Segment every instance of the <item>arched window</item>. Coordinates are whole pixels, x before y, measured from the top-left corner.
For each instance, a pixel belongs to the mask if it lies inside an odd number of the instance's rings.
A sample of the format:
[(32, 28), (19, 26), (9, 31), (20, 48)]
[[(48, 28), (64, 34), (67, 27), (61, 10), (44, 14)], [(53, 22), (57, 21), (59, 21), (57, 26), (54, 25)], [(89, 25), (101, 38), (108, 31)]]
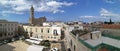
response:
[(54, 35), (58, 35), (57, 30), (54, 30), (53, 33)]
[(43, 28), (41, 28), (41, 33), (43, 33)]
[(36, 27), (36, 31), (37, 33), (37, 29)]
[(6, 36), (7, 36), (6, 32), (5, 35)]
[(36, 33), (35, 38), (38, 38), (38, 35)]
[(30, 32), (30, 37), (32, 37), (33, 32)]
[(50, 30), (49, 28), (47, 32), (48, 32), (49, 34)]
[(26, 30), (27, 32), (27, 27)]
[(30, 32), (32, 32), (32, 28), (30, 28)]
[(70, 47), (69, 49), (68, 47), (68, 51), (71, 51)]
[(90, 37), (92, 40), (92, 33), (90, 33)]
[(2, 37), (2, 33), (0, 33), (0, 37)]
[(74, 44), (74, 51), (76, 51), (76, 48)]
[(40, 37), (43, 38), (43, 36)]
[(70, 43), (71, 45), (72, 47), (72, 39)]

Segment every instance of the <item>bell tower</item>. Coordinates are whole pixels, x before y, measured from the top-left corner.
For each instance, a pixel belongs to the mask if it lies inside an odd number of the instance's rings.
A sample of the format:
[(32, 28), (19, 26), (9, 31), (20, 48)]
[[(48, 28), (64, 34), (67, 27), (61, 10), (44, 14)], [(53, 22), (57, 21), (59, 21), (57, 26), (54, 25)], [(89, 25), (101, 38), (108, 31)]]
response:
[(34, 10), (33, 6), (31, 6), (30, 11), (30, 16), (29, 23), (32, 25), (34, 25)]

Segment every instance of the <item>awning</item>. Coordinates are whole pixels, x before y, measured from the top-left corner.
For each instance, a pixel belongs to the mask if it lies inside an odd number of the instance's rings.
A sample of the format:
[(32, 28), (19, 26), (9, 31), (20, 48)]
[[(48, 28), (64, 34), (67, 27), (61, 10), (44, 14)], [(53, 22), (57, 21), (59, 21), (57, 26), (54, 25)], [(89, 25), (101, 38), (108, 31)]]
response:
[(42, 46), (34, 45), (30, 45), (32, 46), (28, 47), (27, 51), (42, 51), (44, 47)]
[(37, 40), (42, 41), (43, 39), (38, 38), (30, 37), (30, 39), (34, 39)]

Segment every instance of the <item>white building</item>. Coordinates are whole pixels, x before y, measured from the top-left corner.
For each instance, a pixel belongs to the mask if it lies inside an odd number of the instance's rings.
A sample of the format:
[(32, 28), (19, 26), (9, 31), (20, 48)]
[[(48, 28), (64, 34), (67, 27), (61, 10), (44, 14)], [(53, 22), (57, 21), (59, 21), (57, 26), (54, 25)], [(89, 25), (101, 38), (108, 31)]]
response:
[(91, 39), (97, 39), (101, 38), (101, 31), (95, 31), (91, 32)]
[(64, 23), (62, 22), (43, 22), (43, 26), (59, 26), (63, 27)]
[(43, 26), (51, 26), (51, 23), (49, 22), (43, 22)]
[(53, 41), (51, 40), (57, 41), (61, 39), (61, 27), (57, 26), (26, 26), (24, 25), (23, 27), (26, 32), (28, 32), (30, 38), (31, 37), (38, 38), (39, 39), (48, 40)]
[(76, 29), (81, 30), (83, 30), (84, 29), (82, 25), (70, 25), (69, 27), (68, 25), (68, 30), (71, 31)]

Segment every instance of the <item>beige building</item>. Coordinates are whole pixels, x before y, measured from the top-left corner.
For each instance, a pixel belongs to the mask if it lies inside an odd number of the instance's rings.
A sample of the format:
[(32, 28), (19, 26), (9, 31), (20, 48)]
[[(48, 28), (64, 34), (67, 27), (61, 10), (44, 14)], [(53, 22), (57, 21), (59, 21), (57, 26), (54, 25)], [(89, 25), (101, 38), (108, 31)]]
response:
[(57, 26), (26, 26), (24, 25), (23, 27), (26, 32), (28, 32), (30, 38), (31, 37), (38, 38), (39, 39), (48, 40), (53, 41), (51, 40), (56, 41), (57, 41), (61, 39), (61, 27)]
[(113, 50), (119, 51), (120, 49), (119, 40), (108, 36), (103, 36), (101, 31), (92, 31), (91, 33), (91, 31), (82, 35), (78, 34), (73, 34), (73, 33), (69, 31), (69, 26), (66, 26), (65, 35), (65, 45), (68, 51), (109, 51), (110, 50), (115, 51)]
[[(73, 27), (71, 28), (72, 27), (68, 25), (64, 26), (67, 28), (63, 31), (65, 31), (65, 45), (68, 51), (89, 51), (96, 50), (96, 49), (84, 41), (88, 40), (92, 40), (99, 39), (101, 36), (101, 32), (99, 31), (95, 31), (87, 33), (83, 35), (77, 34), (76, 35), (71, 33), (72, 30), (76, 30), (77, 29)], [(79, 30), (84, 30), (83, 26), (82, 28), (78, 29)], [(81, 27), (80, 24), (79, 26)], [(77, 28), (79, 28), (78, 26)], [(81, 31), (81, 33), (82, 33), (82, 32)], [(92, 50), (92, 48), (93, 48), (93, 49)]]
[(87, 47), (82, 43), (78, 40), (78, 36), (76, 35), (77, 36), (73, 35), (69, 30), (70, 28), (71, 27), (67, 26), (65, 32), (65, 45), (68, 51), (91, 51), (91, 49)]
[(7, 38), (11, 38), (16, 35), (17, 35), (18, 27), (18, 23), (16, 22), (12, 22), (5, 20), (0, 20), (0, 40), (7, 39)]

